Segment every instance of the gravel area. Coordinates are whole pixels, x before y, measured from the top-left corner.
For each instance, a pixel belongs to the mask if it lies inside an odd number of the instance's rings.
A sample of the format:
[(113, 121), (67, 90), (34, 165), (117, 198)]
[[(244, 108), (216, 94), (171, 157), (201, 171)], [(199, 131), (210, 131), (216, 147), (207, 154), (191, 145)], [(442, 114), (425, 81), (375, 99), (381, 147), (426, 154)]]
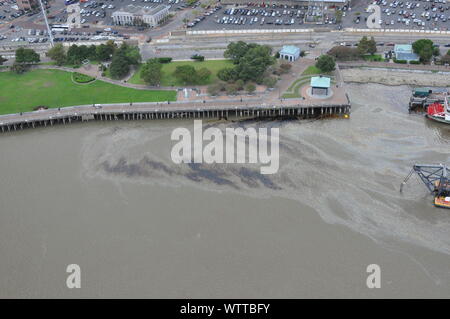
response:
[(443, 87), (444, 86), (450, 86), (450, 73), (414, 71), (402, 71), (381, 69), (377, 70), (358, 68), (346, 69), (341, 70), (341, 73), (345, 82), (364, 83), (377, 83), (391, 85), (406, 85), (429, 86)]

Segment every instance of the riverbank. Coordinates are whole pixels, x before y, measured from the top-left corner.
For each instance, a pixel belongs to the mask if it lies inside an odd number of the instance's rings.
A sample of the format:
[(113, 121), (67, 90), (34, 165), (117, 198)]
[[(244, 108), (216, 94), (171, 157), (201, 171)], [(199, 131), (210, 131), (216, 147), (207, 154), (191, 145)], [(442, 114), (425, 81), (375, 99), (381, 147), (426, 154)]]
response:
[(376, 69), (372, 68), (348, 68), (340, 70), (344, 80), (344, 82), (351, 83), (375, 83), (387, 85), (404, 85), (421, 86), (444, 87), (450, 86), (450, 73), (415, 70), (402, 70), (384, 69), (380, 68)]

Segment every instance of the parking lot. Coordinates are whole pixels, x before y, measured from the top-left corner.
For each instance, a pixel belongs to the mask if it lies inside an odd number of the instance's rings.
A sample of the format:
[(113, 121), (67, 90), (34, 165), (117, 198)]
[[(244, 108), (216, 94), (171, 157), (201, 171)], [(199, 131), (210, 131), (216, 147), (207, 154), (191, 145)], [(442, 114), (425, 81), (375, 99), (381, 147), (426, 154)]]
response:
[(50, 17), (52, 21), (57, 23), (74, 24), (78, 27), (88, 27), (89, 25), (98, 26), (112, 26), (113, 22), (111, 16), (113, 12), (130, 5), (132, 5), (144, 8), (150, 8), (159, 5), (165, 5), (170, 6), (172, 11), (175, 10), (181, 9), (187, 6), (183, 0), (89, 0), (89, 1), (78, 3), (68, 6), (67, 10), (60, 14)]
[(445, 0), (412, 0), (408, 1), (386, 0), (369, 1), (365, 0), (354, 0), (350, 9), (343, 5), (339, 19), (334, 8), (293, 4), (294, 5), (270, 5), (260, 4), (241, 6), (227, 5), (216, 11), (206, 13), (198, 18), (197, 23), (187, 27), (197, 30), (255, 29), (282, 28), (316, 28), (325, 27), (333, 29), (352, 28), (367, 28), (366, 22), (371, 13), (367, 11), (368, 5), (372, 3), (380, 5), (382, 13), (380, 23), (382, 28), (393, 29), (403, 29), (426, 30), (445, 31), (450, 30), (450, 4)]
[[(53, 6), (51, 11), (48, 15), (49, 23), (54, 26), (53, 38), (55, 42), (67, 42), (98, 41), (112, 39), (116, 39), (120, 40), (128, 37), (122, 34), (125, 28), (119, 28), (114, 26), (111, 16), (112, 12), (120, 9), (130, 4), (141, 7), (153, 7), (162, 4), (171, 6), (173, 12), (180, 11), (187, 7), (184, 0), (90, 0), (66, 5), (63, 2)], [(11, 22), (13, 26), (4, 27), (0, 32), (0, 47), (17, 46), (27, 44), (34, 44), (45, 43), (49, 41), (48, 33), (44, 24), (42, 14), (38, 12), (30, 16), (29, 21), (24, 23), (18, 23), (19, 16), (8, 18)], [(7, 7), (3, 4), (0, 8), (5, 8), (8, 12), (14, 5), (16, 0), (9, 0)], [(144, 27), (127, 27), (126, 30), (145, 31)], [(58, 25), (64, 27), (59, 29)], [(68, 26), (70, 30), (65, 29)]]

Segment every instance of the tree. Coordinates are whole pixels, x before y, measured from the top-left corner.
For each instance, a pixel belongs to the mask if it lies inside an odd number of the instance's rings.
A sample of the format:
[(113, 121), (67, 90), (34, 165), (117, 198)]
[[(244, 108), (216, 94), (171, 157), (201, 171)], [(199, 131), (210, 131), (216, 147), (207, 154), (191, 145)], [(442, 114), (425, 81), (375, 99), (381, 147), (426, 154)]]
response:
[(275, 63), (275, 58), (271, 54), (271, 47), (264, 45), (256, 45), (248, 50), (243, 57), (239, 59), (239, 63), (236, 65), (235, 70), (237, 74), (237, 79), (241, 79), (245, 81), (254, 81), (260, 84), (267, 67)]
[(332, 56), (337, 60), (352, 60), (359, 59), (360, 57), (359, 50), (356, 48), (349, 47), (343, 46), (335, 46), (326, 53), (331, 56)]
[(225, 82), (232, 81), (235, 79), (237, 75), (234, 68), (225, 68), (218, 71), (217, 76), (220, 80), (225, 81)]
[(237, 84), (232, 83), (228, 83), (225, 88), (227, 94), (230, 95), (235, 95), (238, 90), (237, 86), (235, 85)]
[(430, 47), (425, 47), (423, 48), (422, 48), (419, 54), (420, 58), (420, 59), (422, 62), (426, 62), (430, 61), (433, 55), (433, 49)]
[(367, 36), (363, 36), (359, 42), (357, 46), (358, 50), (360, 55), (363, 55), (367, 53), (368, 51), (368, 45), (369, 47)]
[(274, 64), (276, 59), (272, 55), (272, 50), (269, 46), (252, 43), (248, 44), (242, 41), (238, 42), (233, 42), (229, 44), (224, 54), (225, 57), (231, 59), (236, 66), (232, 68), (226, 68), (219, 71), (218, 74), (219, 79), (226, 81), (235, 81), (239, 79), (246, 81), (253, 81), (261, 84), (265, 72), (270, 65)]
[(265, 77), (263, 81), (263, 84), (269, 88), (271, 88), (275, 87), (277, 80), (275, 77)]
[(85, 58), (84, 53), (82, 48), (74, 44), (75, 45), (70, 46), (67, 52), (67, 63), (71, 65), (80, 65), (81, 63)]
[(335, 62), (333, 57), (329, 55), (321, 55), (318, 59), (315, 66), (321, 70), (323, 72), (330, 72), (334, 70), (335, 68)]
[(209, 79), (211, 75), (212, 74), (210, 70), (206, 68), (200, 68), (196, 73), (196, 79), (198, 83), (206, 83)]
[(430, 60), (433, 55), (434, 52), (435, 54), (433, 43), (431, 40), (427, 39), (422, 39), (415, 41), (412, 45), (413, 51), (420, 56), (420, 60), (423, 62), (426, 62), (431, 61)]
[(371, 55), (375, 54), (377, 52), (377, 48), (375, 39), (372, 36), (371, 38), (367, 43), (367, 52)]
[(126, 57), (127, 61), (130, 65), (137, 65), (141, 62), (141, 57), (138, 46), (131, 46), (125, 43), (124, 43), (117, 49), (116, 53), (125, 57)]
[(213, 96), (217, 96), (220, 91), (220, 86), (216, 83), (214, 84), (213, 84), (209, 86), (208, 86), (207, 90), (209, 95)]
[(112, 45), (108, 45), (108, 43), (106, 44), (100, 44), (100, 45), (96, 47), (96, 56), (99, 61), (106, 61), (110, 60), (115, 50), (115, 48), (114, 44)]
[(282, 63), (282, 65), (281, 63), (279, 67), (280, 69), (280, 73), (284, 74), (285, 73), (289, 73), (290, 69), (291, 71), (292, 65), (288, 63)]
[(242, 90), (244, 87), (244, 81), (240, 79), (238, 79), (235, 83), (236, 86), (238, 90)]
[(117, 79), (123, 78), (125, 76), (129, 73), (130, 69), (130, 65), (126, 56), (122, 53), (118, 54), (115, 54), (112, 59), (112, 61), (110, 67), (110, 74), (112, 78)]
[(40, 57), (38, 53), (37, 53), (32, 49), (28, 49), (21, 47), (16, 50), (15, 55), (15, 63), (21, 64), (22, 63), (36, 63), (40, 62)]
[[(125, 43), (123, 43), (119, 48), (114, 50), (110, 67), (110, 73), (113, 78), (117, 79), (121, 78), (125, 76), (129, 73), (131, 65), (136, 65), (140, 64), (141, 56), (139, 52), (139, 48), (136, 46), (131, 46)], [(106, 44), (110, 46), (114, 44), (112, 44)]]
[(234, 65), (235, 64), (239, 63), (240, 58), (241, 58), (246, 54), (248, 50), (257, 46), (258, 45), (253, 43), (247, 44), (248, 43), (241, 41), (237, 41), (239, 42), (232, 42), (228, 44), (227, 49), (224, 53), (225, 58), (233, 60)]
[(146, 84), (155, 86), (160, 84), (162, 76), (162, 64), (157, 61), (159, 60), (155, 59), (149, 59), (143, 66), (140, 73), (140, 77), (143, 79)]
[(249, 83), (245, 86), (245, 90), (249, 93), (251, 94), (256, 90), (256, 86), (252, 83)]
[(55, 61), (57, 65), (61, 66), (61, 65), (65, 64), (67, 57), (65, 50), (62, 44), (57, 44), (49, 50), (47, 51), (46, 56)]
[(178, 80), (184, 84), (191, 84), (196, 83), (197, 79), (197, 73), (194, 67), (190, 65), (179, 65), (181, 66), (177, 66), (173, 74)]
[(444, 55), (441, 59), (442, 64), (450, 64), (450, 54), (445, 54), (447, 55)]
[(14, 62), (14, 63), (10, 68), (11, 71), (16, 73), (19, 74), (26, 72), (28, 69), (28, 65), (20, 63)]

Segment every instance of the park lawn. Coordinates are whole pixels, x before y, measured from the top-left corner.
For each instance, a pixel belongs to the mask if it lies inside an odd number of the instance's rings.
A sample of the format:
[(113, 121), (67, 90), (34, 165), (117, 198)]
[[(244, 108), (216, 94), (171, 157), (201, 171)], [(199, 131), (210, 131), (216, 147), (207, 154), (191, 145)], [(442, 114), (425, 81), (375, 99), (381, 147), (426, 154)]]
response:
[(311, 75), (323, 73), (322, 72), (320, 69), (313, 65), (309, 66), (302, 74), (303, 75)]
[(376, 54), (372, 55), (364, 55), (363, 58), (365, 61), (378, 62), (382, 61), (384, 60), (380, 54)]
[[(232, 61), (228, 60), (206, 60), (202, 62), (192, 61), (176, 61), (165, 64), (163, 64), (162, 70), (163, 76), (162, 74), (161, 86), (185, 86), (180, 82), (172, 75), (175, 70), (177, 66), (186, 65), (190, 65), (194, 66), (196, 70), (205, 67), (211, 71), (211, 75), (209, 79), (206, 83), (200, 83), (203, 85), (207, 85), (213, 83), (217, 80), (217, 72), (222, 69), (228, 67), (233, 67)], [(140, 66), (133, 75), (128, 82), (135, 84), (145, 84), (140, 77)]]
[(167, 101), (172, 101), (176, 100), (176, 91), (162, 90), (140, 90), (118, 86), (98, 80), (87, 84), (79, 84), (73, 83), (71, 77), (73, 73), (57, 70), (45, 70), (44, 69), (30, 71), (23, 74), (17, 74), (10, 72), (0, 72), (0, 114), (16, 113), (30, 111), (37, 106), (46, 106), (51, 108), (98, 103), (146, 102)]

